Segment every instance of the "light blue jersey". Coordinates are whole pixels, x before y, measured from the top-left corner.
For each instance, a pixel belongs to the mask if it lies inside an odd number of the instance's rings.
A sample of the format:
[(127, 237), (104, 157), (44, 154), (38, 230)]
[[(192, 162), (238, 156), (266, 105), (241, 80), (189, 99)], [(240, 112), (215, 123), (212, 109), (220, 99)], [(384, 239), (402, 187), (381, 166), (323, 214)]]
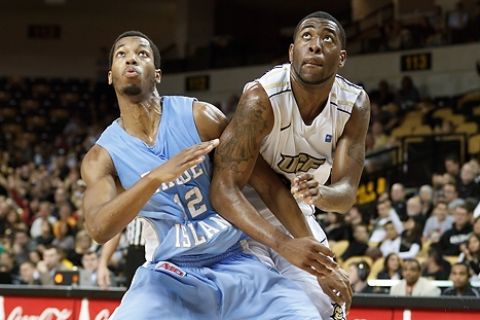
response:
[[(242, 232), (230, 224), (213, 210), (208, 197), (211, 178), (211, 165), (210, 160), (207, 156), (204, 162), (187, 170), (175, 181), (162, 184), (138, 215), (146, 218), (156, 233), (155, 237), (147, 237), (146, 252), (151, 254), (147, 261), (173, 260), (177, 262), (193, 259), (207, 259), (223, 253), (238, 243), (244, 236)], [(139, 139), (128, 134), (120, 125), (118, 120), (114, 121), (103, 133), (96, 143), (101, 146), (110, 154), (120, 181), (124, 189), (132, 187), (140, 178), (156, 168), (184, 149), (201, 142), (194, 121), (192, 109), (194, 99), (185, 97), (171, 97), (167, 96), (163, 99), (163, 111), (155, 144), (151, 146)]]
[[(151, 253), (145, 265), (138, 268), (130, 288), (124, 296), (121, 303), (110, 319), (115, 320), (142, 320), (177, 319), (181, 320), (290, 319), (314, 320), (319, 318), (318, 312), (303, 291), (294, 283), (268, 268), (252, 255), (242, 252), (239, 242), (245, 235), (221, 217), (212, 208), (208, 195), (211, 176), (211, 165), (208, 159), (202, 163), (191, 168), (173, 182), (161, 185), (139, 214), (148, 221), (146, 229), (152, 229), (155, 235), (153, 241), (147, 234), (146, 251)], [(155, 144), (151, 146), (128, 134), (116, 120), (107, 128), (96, 143), (107, 150), (111, 157), (123, 188), (130, 188), (143, 176), (160, 165), (185, 148), (201, 142), (194, 121), (192, 109), (194, 99), (182, 97), (164, 97), (162, 117)]]

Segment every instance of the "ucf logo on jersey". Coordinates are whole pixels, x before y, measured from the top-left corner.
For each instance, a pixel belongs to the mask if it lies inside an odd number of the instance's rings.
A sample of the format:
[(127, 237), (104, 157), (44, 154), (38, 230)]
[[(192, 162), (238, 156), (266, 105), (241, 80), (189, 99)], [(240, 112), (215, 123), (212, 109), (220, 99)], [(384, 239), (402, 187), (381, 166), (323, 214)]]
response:
[(277, 165), (281, 171), (288, 173), (307, 172), (312, 169), (316, 169), (322, 165), (327, 159), (322, 159), (316, 158), (305, 153), (299, 153), (298, 155), (292, 156), (281, 154), (282, 159), (278, 163)]

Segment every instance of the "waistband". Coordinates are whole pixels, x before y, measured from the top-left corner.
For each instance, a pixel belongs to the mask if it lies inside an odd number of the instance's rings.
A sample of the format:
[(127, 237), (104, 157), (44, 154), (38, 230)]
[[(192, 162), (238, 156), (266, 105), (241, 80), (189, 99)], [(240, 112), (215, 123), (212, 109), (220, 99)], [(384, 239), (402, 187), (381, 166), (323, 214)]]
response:
[[(207, 266), (212, 265), (227, 258), (243, 252), (242, 247), (240, 243), (236, 243), (220, 255), (209, 256), (203, 255), (191, 255), (168, 259), (167, 261), (172, 263), (180, 267), (203, 267)], [(144, 266), (154, 267), (160, 262), (147, 262)]]

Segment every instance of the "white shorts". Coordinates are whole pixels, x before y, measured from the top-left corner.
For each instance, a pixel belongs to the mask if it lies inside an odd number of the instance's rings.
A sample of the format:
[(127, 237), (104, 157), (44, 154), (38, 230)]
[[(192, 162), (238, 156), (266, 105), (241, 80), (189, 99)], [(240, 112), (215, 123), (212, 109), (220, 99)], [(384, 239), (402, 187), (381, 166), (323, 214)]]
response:
[[(281, 274), (297, 283), (303, 289), (320, 313), (323, 320), (341, 320), (345, 319), (345, 311), (343, 307), (333, 302), (323, 291), (317, 281), (316, 277), (301, 269), (291, 264), (285, 259), (272, 249), (256, 241), (250, 239), (248, 242), (249, 246), (249, 251), (260, 259), (266, 265), (279, 271)], [(306, 219), (315, 238), (324, 245), (328, 247), (328, 240), (324, 231), (316, 221), (313, 215), (308, 215)], [(286, 228), (267, 210), (262, 210), (261, 214), (271, 223), (289, 234)]]

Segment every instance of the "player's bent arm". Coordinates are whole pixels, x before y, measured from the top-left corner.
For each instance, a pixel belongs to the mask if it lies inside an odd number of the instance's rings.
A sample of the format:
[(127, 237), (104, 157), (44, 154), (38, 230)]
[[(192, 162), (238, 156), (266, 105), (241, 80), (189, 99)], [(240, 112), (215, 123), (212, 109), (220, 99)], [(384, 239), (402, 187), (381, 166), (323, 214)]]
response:
[(278, 251), (280, 247), (289, 237), (264, 219), (244, 196), (241, 190), (249, 180), (256, 163), (262, 140), (271, 130), (273, 126), (273, 113), (267, 96), (260, 84), (256, 83), (245, 91), (242, 95), (235, 113), (231, 121), (221, 136), (220, 143), (215, 153), (214, 172), (210, 196), (214, 207), (218, 210), (220, 214), (254, 239)]
[(342, 213), (346, 212), (352, 207), (355, 202), (357, 189), (360, 181), (364, 165), (365, 157), (365, 143), (370, 117), (370, 104), (368, 96), (363, 90), (356, 101), (350, 118), (345, 126), (343, 134), (340, 138), (335, 152), (331, 178), (331, 186), (319, 186), (319, 195), (315, 203), (317, 207), (325, 211), (337, 212)]
[(302, 237), (313, 236), (304, 216), (295, 200), (289, 190), (273, 170), (263, 158), (262, 156), (259, 156), (253, 172), (248, 183), (253, 187), (270, 210), (295, 238)]
[(100, 146), (96, 145), (88, 152), (82, 163), (81, 171), (82, 177), (87, 185), (83, 203), (87, 231), (98, 243), (104, 243), (125, 228), (130, 221), (134, 218), (160, 186), (164, 183), (172, 181), (181, 175), (187, 169), (204, 161), (204, 157), (218, 145), (219, 140), (217, 139), (197, 144), (183, 150), (141, 178), (131, 187), (120, 194), (116, 192), (113, 163), (107, 151)]
[(81, 171), (82, 178), (86, 183), (87, 187), (84, 195), (83, 206), (85, 217), (85, 223), (86, 229), (92, 238), (99, 243), (104, 243), (122, 231), (131, 220), (133, 220), (138, 213), (162, 182), (160, 182), (149, 174), (142, 178), (130, 189), (118, 195), (114, 175), (115, 170), (111, 159), (107, 151), (98, 145), (94, 145), (89, 151), (82, 162)]

